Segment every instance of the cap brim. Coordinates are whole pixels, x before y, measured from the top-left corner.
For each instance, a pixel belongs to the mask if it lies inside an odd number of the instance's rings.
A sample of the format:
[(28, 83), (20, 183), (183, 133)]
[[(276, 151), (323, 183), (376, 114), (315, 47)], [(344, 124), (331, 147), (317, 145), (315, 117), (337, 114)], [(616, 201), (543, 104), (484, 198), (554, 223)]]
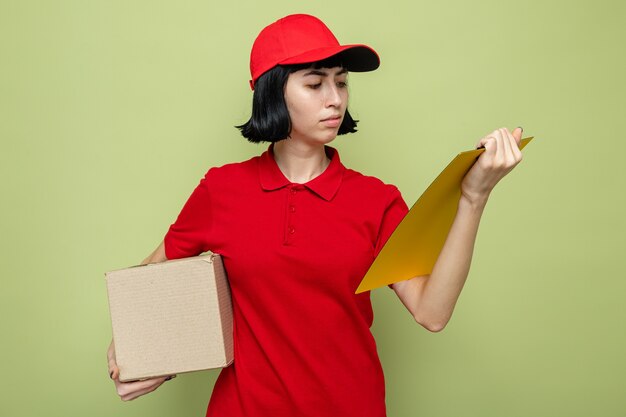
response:
[(342, 61), (345, 67), (352, 72), (363, 72), (372, 71), (378, 68), (380, 64), (380, 60), (377, 53), (371, 48), (365, 45), (359, 44), (354, 44), (350, 45), (345, 45), (321, 48), (308, 51), (304, 53), (279, 62), (280, 65), (299, 64), (311, 63), (323, 60), (337, 55), (341, 55)]

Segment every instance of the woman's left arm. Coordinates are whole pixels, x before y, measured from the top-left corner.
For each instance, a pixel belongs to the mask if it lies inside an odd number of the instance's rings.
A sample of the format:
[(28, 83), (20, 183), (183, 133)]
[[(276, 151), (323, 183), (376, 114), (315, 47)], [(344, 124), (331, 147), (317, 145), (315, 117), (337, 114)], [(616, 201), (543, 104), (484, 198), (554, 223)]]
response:
[(393, 284), (392, 287), (400, 299), (419, 324), (433, 332), (441, 331), (449, 321), (461, 291), (468, 275), (480, 220), (489, 196), (495, 185), (521, 161), (522, 155), (519, 146), (523, 129), (518, 127), (511, 133), (505, 128), (497, 129), (479, 141), (478, 147), (484, 146), (485, 150), (464, 178), (461, 187), (461, 196), (456, 215), (441, 252), (430, 275), (420, 276)]

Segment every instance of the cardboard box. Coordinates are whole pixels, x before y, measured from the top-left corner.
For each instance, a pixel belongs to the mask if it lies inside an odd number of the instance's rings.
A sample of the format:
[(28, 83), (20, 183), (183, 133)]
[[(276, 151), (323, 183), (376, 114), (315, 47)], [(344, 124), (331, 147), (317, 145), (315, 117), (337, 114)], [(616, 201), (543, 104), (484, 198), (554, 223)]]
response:
[(105, 273), (116, 355), (121, 382), (229, 366), (233, 361), (233, 327), (231, 294), (221, 256), (210, 253), (202, 256), (167, 261), (162, 263), (142, 265)]

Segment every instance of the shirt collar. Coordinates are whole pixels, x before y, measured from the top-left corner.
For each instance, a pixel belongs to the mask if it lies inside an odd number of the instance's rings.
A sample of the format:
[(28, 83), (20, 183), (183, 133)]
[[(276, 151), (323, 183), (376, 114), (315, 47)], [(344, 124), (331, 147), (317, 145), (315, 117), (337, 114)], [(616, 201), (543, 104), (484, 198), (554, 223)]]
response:
[[(325, 146), (326, 153), (331, 159), (330, 163), (323, 173), (303, 185), (325, 200), (330, 201), (334, 196), (338, 190), (341, 184), (345, 168), (341, 162), (337, 150), (329, 146)], [(269, 191), (276, 190), (292, 184), (284, 175), (280, 170), (274, 158), (273, 151), (273, 142), (267, 150), (260, 156), (259, 165), (259, 176), (262, 189)]]

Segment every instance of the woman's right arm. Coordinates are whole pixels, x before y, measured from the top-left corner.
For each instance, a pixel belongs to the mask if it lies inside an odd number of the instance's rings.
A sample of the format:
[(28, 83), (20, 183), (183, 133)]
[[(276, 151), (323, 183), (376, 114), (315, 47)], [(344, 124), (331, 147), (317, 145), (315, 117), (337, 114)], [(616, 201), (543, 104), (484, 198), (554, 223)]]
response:
[(146, 265), (144, 264), (163, 262), (167, 260), (165, 253), (164, 244), (163, 240), (158, 247), (140, 264), (142, 265)]
[[(108, 365), (110, 378), (114, 381), (116, 388), (118, 394), (123, 401), (128, 401), (153, 391), (157, 388), (164, 382), (176, 376), (171, 376), (154, 378), (132, 382), (123, 382), (119, 381), (119, 370), (116, 362), (114, 346), (114, 341), (112, 340), (107, 353), (108, 361)], [(163, 241), (141, 264), (144, 265), (150, 263), (155, 263), (167, 261)]]

